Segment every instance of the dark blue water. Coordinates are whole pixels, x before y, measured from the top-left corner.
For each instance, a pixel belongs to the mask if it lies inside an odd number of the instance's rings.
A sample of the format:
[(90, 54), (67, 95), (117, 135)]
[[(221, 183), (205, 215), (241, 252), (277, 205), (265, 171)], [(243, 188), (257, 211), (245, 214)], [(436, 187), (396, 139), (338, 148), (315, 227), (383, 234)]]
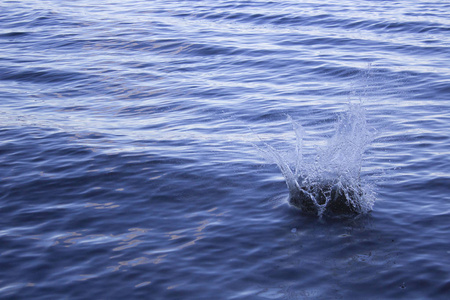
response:
[[(97, 5), (95, 1), (3, 1), (0, 5), (0, 299), (448, 299), (450, 292), (450, 5), (445, 1), (209, 1), (108, 1)], [(295, 158), (295, 136), (288, 115), (305, 129), (305, 154), (312, 156), (330, 138), (349, 102), (363, 105), (368, 126), (374, 138), (363, 154), (361, 180), (371, 185), (376, 198), (371, 212), (354, 216), (315, 216), (287, 204), (288, 188), (276, 164), (257, 150), (260, 143), (271, 145), (287, 160)]]

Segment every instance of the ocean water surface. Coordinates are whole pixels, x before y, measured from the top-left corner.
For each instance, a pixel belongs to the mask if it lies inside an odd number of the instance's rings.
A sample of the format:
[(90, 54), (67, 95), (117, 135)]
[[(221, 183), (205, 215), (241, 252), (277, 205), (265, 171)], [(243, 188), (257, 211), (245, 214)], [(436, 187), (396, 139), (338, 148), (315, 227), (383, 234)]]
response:
[[(0, 299), (450, 299), (450, 4), (446, 1), (320, 1), (266, 0), (244, 1), (85, 1), (1, 1), (0, 7)], [(355, 202), (363, 207), (353, 214), (327, 213), (325, 208), (310, 212), (290, 204), (290, 197), (306, 185), (313, 188), (329, 181), (357, 188)]]

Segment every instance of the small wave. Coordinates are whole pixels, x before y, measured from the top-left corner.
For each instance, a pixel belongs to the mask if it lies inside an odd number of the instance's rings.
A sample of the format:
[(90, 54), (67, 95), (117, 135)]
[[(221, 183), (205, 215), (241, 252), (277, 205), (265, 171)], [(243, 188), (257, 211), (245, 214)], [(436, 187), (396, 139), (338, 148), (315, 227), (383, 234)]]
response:
[(23, 37), (29, 35), (29, 33), (27, 32), (14, 31), (16, 32), (12, 32), (2, 33), (0, 34), (0, 38), (4, 38), (6, 39), (19, 37)]
[(73, 80), (81, 80), (87, 78), (84, 74), (77, 72), (63, 71), (54, 69), (42, 68), (14, 68), (10, 67), (8, 68), (0, 68), (0, 80), (9, 80), (26, 82), (41, 83), (54, 83), (67, 82)]

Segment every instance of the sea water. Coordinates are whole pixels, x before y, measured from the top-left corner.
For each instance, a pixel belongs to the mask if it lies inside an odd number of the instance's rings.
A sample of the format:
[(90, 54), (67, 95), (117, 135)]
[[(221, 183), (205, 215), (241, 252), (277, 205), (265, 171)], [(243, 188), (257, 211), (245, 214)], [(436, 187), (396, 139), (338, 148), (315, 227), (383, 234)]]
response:
[[(450, 288), (450, 200), (449, 5), (444, 1), (264, 1), (211, 1), (99, 1), (0, 1), (0, 299), (448, 299)], [(330, 205), (335, 199), (353, 210), (348, 214)], [(294, 198), (300, 190), (312, 196)], [(302, 202), (288, 199), (306, 199), (311, 211)]]

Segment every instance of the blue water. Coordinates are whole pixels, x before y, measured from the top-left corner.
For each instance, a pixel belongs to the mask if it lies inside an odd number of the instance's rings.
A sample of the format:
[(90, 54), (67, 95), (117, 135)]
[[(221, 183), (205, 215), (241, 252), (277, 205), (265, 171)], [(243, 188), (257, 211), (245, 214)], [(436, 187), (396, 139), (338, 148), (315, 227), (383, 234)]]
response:
[[(64, 1), (50, 0), (2, 1), (0, 7), (0, 299), (448, 299), (450, 292), (450, 5), (445, 1), (306, 1), (161, 1)], [(296, 138), (290, 118), (304, 129), (304, 156), (313, 157), (331, 138), (349, 104), (362, 106), (372, 139), (362, 155), (360, 176), (376, 197), (371, 211), (353, 216), (316, 216), (288, 204), (289, 189), (276, 163), (260, 151), (261, 144), (272, 146), (286, 162), (296, 161)]]

